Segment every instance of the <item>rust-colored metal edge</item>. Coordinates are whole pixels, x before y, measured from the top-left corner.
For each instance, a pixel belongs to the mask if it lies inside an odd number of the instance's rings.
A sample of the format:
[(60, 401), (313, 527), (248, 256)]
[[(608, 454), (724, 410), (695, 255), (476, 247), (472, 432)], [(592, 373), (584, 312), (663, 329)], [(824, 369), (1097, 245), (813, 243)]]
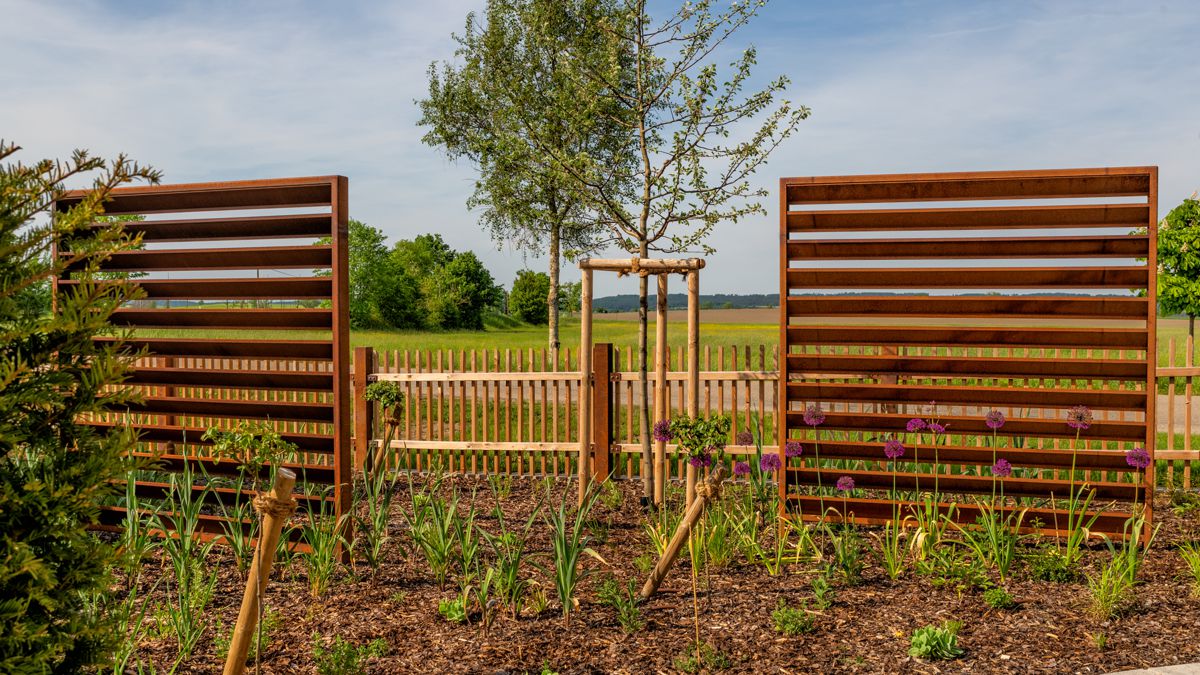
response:
[[(136, 280), (128, 283), (141, 287), (147, 299), (204, 299), (227, 300), (254, 299), (328, 299), (333, 281), (327, 277), (274, 277), (238, 279), (219, 278), (209, 279)], [(79, 285), (77, 280), (59, 279), (59, 292)]]
[(191, 328), (232, 329), (331, 330), (333, 321), (331, 309), (313, 308), (242, 309), (173, 308), (169, 309), (124, 308), (115, 311), (111, 317), (111, 323), (120, 326), (151, 328)]
[[(84, 424), (104, 429), (110, 429), (116, 427), (133, 429), (137, 433), (140, 442), (151, 443), (173, 443), (190, 446), (206, 446), (212, 443), (201, 439), (207, 428), (167, 424), (157, 424), (124, 422), (88, 421)], [(332, 437), (328, 435), (286, 432), (280, 432), (282, 439), (297, 446), (300, 451), (317, 454), (330, 454), (334, 451)]]
[[(127, 230), (139, 232), (143, 242), (172, 242), (177, 241), (312, 238), (326, 237), (330, 235), (329, 214), (296, 214), (292, 215), (265, 215), (245, 217), (132, 221), (121, 224)], [(99, 228), (112, 226), (107, 223), (97, 223), (92, 227)]]
[[(1010, 497), (1044, 498), (1051, 494), (1065, 500), (1071, 493), (1071, 482), (1062, 480), (1034, 479), (1012, 477), (993, 482), (991, 476), (972, 476), (941, 474), (937, 476), (938, 489), (944, 493), (975, 495), (989, 495), (994, 488), (999, 491), (1003, 482), (1003, 494)], [(843, 476), (848, 476), (854, 480), (856, 489), (892, 490), (894, 476), (897, 490), (911, 491), (922, 485), (927, 490), (934, 488), (934, 474), (898, 472), (893, 475), (890, 471), (843, 469), (818, 471), (814, 468), (790, 467), (787, 472), (789, 485), (817, 486), (819, 473), (823, 485), (830, 486)], [(1140, 486), (1133, 483), (1117, 483), (1102, 481), (1090, 481), (1086, 483), (1088, 491), (1095, 490), (1095, 499), (1104, 500), (1130, 501), (1141, 493)], [(1074, 488), (1081, 490), (1085, 481), (1075, 481)]]
[(217, 400), (201, 398), (157, 397), (148, 396), (139, 402), (114, 408), (112, 412), (127, 412), (131, 414), (150, 414), (183, 415), (198, 417), (212, 417), (258, 419), (268, 419), (284, 421), (301, 421), (323, 423), (333, 422), (333, 405), (325, 403), (306, 403), (270, 401), (236, 400), (229, 399)]
[(962, 318), (978, 317), (1033, 318), (1145, 319), (1148, 301), (1143, 297), (1122, 297), (1100, 296), (1076, 297), (1023, 295), (1019, 296), (958, 296), (870, 295), (864, 296), (824, 295), (792, 296), (787, 297), (787, 312), (790, 317), (811, 316), (822, 317), (853, 316), (857, 317), (898, 315), (907, 317)]
[[(904, 434), (907, 422), (915, 415), (877, 412), (863, 413), (828, 412), (822, 428), (890, 434)], [(1065, 420), (1023, 418), (1009, 420), (997, 433), (1003, 437), (1023, 436), (1027, 437), (1071, 439), (1075, 438), (1075, 431), (1067, 427)], [(1123, 441), (1136, 442), (1144, 439), (1146, 425), (1142, 422), (1121, 422), (1095, 421), (1082, 437), (1085, 441)], [(991, 436), (992, 430), (986, 427), (982, 417), (973, 417), (938, 415), (940, 422), (946, 426), (948, 436), (962, 435)], [(789, 427), (800, 428), (804, 427), (803, 412), (790, 409), (787, 413)], [(797, 401), (789, 400), (789, 404)]]
[(1052, 407), (1067, 408), (1078, 405), (1105, 410), (1141, 411), (1145, 409), (1146, 396), (1144, 391), (1081, 389), (1046, 387), (930, 385), (810, 382), (789, 382), (787, 387), (790, 400), (895, 403), (926, 403), (935, 399), (942, 404), (971, 404), (1010, 407)]
[(1138, 258), (1147, 256), (1149, 239), (1147, 235), (1085, 235), (1077, 236), (893, 239), (790, 240), (787, 244), (788, 260), (817, 260), (840, 259), (875, 260), (942, 258), (1016, 259), (1021, 258)]
[[(291, 360), (328, 361), (332, 359), (332, 343), (327, 340), (240, 340), (201, 338), (144, 338), (136, 337), (124, 341), (127, 348), (134, 350), (144, 349), (154, 356), (178, 356)], [(97, 338), (97, 342), (112, 342), (113, 338)]]
[[(328, 206), (331, 202), (332, 185), (343, 177), (337, 176), (292, 178), (142, 186), (119, 188), (111, 191), (104, 211), (110, 215), (144, 214), (199, 211)], [(80, 201), (89, 191), (75, 190), (67, 193), (59, 199), (56, 208), (61, 211), (69, 208)]]
[(935, 230), (1088, 228), (1139, 227), (1144, 223), (1148, 209), (1144, 204), (1083, 204), (1060, 206), (993, 206), (950, 208), (891, 208), (809, 211), (797, 210), (786, 212), (787, 232), (886, 231)]
[(332, 372), (312, 372), (271, 370), (180, 368), (176, 367), (158, 368), (135, 368), (124, 382), (128, 384), (213, 388), (271, 389), (295, 391), (331, 391), (334, 377)]
[[(1015, 468), (1035, 468), (1068, 470), (1072, 462), (1072, 452), (1068, 449), (1031, 449), (1016, 447), (997, 448), (953, 445), (938, 445), (937, 457), (941, 465), (964, 465), (991, 466), (997, 457), (1007, 459)], [(888, 473), (883, 440), (861, 441), (835, 441), (823, 440), (818, 449), (822, 460), (847, 460), (879, 463), (879, 472)], [(1126, 463), (1124, 451), (1082, 450), (1073, 453), (1077, 471), (1099, 471), (1126, 474), (1136, 471)], [(910, 441), (906, 445), (905, 455), (899, 460), (902, 465), (919, 459), (923, 463), (932, 463), (934, 456), (929, 446), (915, 444)], [(815, 448), (809, 440), (803, 443), (805, 456), (811, 456)], [(877, 439), (887, 438), (883, 433)]]
[(1145, 350), (1147, 345), (1146, 329), (1101, 328), (1097, 329), (940, 327), (930, 328), (900, 326), (888, 327), (862, 326), (793, 326), (786, 326), (787, 344), (794, 346), (805, 345), (916, 345), (951, 346), (1053, 348), (1091, 348)]
[(986, 289), (1005, 288), (1113, 288), (1126, 289), (1146, 287), (1151, 277), (1148, 267), (1139, 265), (1135, 267), (1025, 267), (905, 268), (791, 268), (786, 271), (788, 289), (839, 288), (912, 288), (916, 289), (937, 288)]
[(800, 354), (789, 354), (786, 359), (790, 369), (797, 372), (875, 376), (886, 374), (933, 377), (950, 379), (971, 376), (975, 377), (1144, 381), (1146, 365), (1145, 359), (1094, 359), (921, 356)]
[[(332, 251), (329, 246), (311, 245), (304, 246), (241, 247), (197, 249), (158, 249), (125, 251), (112, 254), (101, 266), (103, 270), (118, 271), (147, 271), (227, 270), (262, 269), (301, 269), (326, 268), (331, 266)], [(59, 255), (65, 257), (71, 254), (67, 251), (60, 251)]]

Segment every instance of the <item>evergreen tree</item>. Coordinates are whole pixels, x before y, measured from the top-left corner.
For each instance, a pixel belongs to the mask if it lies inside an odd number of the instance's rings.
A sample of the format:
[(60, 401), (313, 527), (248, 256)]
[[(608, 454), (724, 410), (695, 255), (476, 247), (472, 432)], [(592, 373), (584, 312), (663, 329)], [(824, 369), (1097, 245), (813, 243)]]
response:
[[(0, 673), (71, 673), (105, 663), (117, 638), (111, 625), (84, 600), (106, 595), (114, 549), (86, 530), (98, 520), (100, 504), (112, 490), (111, 481), (123, 475), (126, 455), (136, 440), (128, 430), (118, 428), (106, 431), (80, 423), (80, 417), (120, 406), (134, 399), (133, 391), (118, 386), (133, 361), (107, 321), (114, 310), (136, 295), (136, 289), (121, 278), (103, 274), (98, 267), (113, 252), (137, 247), (119, 225), (101, 223), (104, 199), (115, 186), (140, 179), (157, 183), (158, 173), (120, 158), (109, 164), (78, 150), (68, 162), (43, 161), (28, 165), (7, 161), (19, 148), (0, 142), (0, 593)], [(94, 173), (93, 190), (79, 204), (50, 218), (49, 211), (64, 182)], [(41, 302), (29, 302), (30, 293), (67, 270), (77, 284), (58, 294), (56, 312), (46, 312)], [(50, 258), (51, 244), (58, 242), (61, 256)], [(114, 342), (94, 342), (99, 335), (116, 337)]]

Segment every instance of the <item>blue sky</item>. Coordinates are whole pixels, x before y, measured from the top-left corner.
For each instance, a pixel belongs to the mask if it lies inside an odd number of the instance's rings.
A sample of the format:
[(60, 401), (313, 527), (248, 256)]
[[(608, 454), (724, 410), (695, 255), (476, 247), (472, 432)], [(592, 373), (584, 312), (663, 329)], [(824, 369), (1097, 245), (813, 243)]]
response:
[[(476, 250), (505, 285), (524, 266), (542, 269), (545, 262), (490, 243), (464, 204), (475, 178), (470, 165), (452, 163), (421, 143), (414, 100), (424, 95), (428, 63), (452, 57), (451, 32), (461, 30), (467, 12), (483, 8), (483, 0), (424, 2), (133, 2), (0, 0), (0, 91), (0, 137), (26, 147), (20, 158), (62, 157), (78, 146), (109, 157), (123, 151), (162, 170), (168, 183), (338, 173), (351, 177), (351, 214), (397, 238), (436, 230), (455, 248)], [(716, 61), (721, 64), (750, 43), (758, 47), (760, 79), (786, 74), (793, 80), (787, 98), (813, 108), (812, 116), (757, 175), (756, 182), (774, 191), (779, 176), (1158, 164), (1161, 214), (1200, 186), (1200, 11), (1190, 2), (794, 2), (774, 0)], [(778, 284), (773, 265), (750, 265), (754, 260), (775, 260), (778, 222), (773, 195), (764, 200), (770, 215), (716, 228), (702, 289), (715, 292), (773, 292)], [(597, 282), (597, 293), (633, 292), (634, 284), (605, 277)], [(654, 2), (658, 15), (674, 3)]]

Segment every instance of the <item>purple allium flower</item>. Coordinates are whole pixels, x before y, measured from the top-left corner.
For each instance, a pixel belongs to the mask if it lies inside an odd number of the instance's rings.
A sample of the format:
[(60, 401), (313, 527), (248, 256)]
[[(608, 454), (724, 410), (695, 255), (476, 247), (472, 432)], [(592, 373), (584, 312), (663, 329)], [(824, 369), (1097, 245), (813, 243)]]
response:
[(733, 472), (734, 476), (746, 476), (750, 474), (750, 465), (744, 461), (739, 461), (734, 463)]
[(884, 453), (889, 459), (894, 460), (903, 456), (905, 452), (905, 447), (901, 442), (895, 439), (889, 439), (884, 446)]
[(1151, 461), (1149, 454), (1144, 447), (1138, 446), (1128, 451), (1125, 457), (1128, 465), (1137, 469), (1145, 469), (1150, 465)]
[(919, 432), (925, 430), (927, 426), (926, 422), (920, 418), (912, 418), (907, 424), (907, 431), (911, 433)]
[(749, 431), (740, 431), (736, 436), (735, 441), (737, 445), (755, 445), (753, 433)]
[(806, 409), (803, 418), (806, 424), (815, 427), (823, 424), (826, 418), (825, 413), (818, 404), (810, 404)]
[(655, 441), (664, 442), (670, 442), (673, 438), (670, 428), (670, 420), (660, 420), (653, 425), (653, 437)]
[(985, 417), (985, 423), (987, 427), (994, 430), (998, 430), (1005, 424), (1006, 420), (1004, 415), (1001, 411), (995, 410), (991, 410)]
[(855, 483), (852, 477), (848, 476), (842, 476), (837, 480), (836, 485), (837, 490), (844, 492), (852, 491), (855, 487)]
[(1077, 405), (1069, 410), (1067, 416), (1067, 423), (1068, 427), (1079, 430), (1085, 430), (1089, 428), (1093, 421), (1093, 417), (1092, 413), (1088, 407), (1081, 405)]
[(1001, 478), (1006, 478), (1012, 475), (1012, 464), (1006, 459), (1002, 458), (997, 460), (995, 464), (991, 468), (991, 472), (993, 476)]
[(712, 462), (712, 456), (706, 452), (690, 457), (689, 462), (693, 467), (700, 468), (711, 466)]
[(776, 471), (781, 467), (781, 462), (777, 453), (763, 454), (760, 460), (760, 470), (764, 472), (769, 473)]
[(799, 441), (788, 441), (785, 445), (785, 456), (788, 458), (793, 458), (800, 457), (803, 452), (803, 447)]
[(945, 432), (946, 427), (938, 422), (930, 422), (928, 425), (928, 429), (934, 434), (940, 434)]

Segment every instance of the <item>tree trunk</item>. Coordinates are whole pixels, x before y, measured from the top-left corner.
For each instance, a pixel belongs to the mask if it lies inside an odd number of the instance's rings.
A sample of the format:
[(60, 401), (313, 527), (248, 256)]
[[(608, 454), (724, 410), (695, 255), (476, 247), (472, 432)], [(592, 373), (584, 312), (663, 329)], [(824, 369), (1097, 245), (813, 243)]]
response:
[(559, 310), (558, 306), (560, 273), (561, 224), (553, 224), (550, 229), (549, 272), (550, 285), (547, 299), (548, 309), (548, 336), (550, 353), (554, 363), (557, 363), (560, 344), (559, 333)]
[[(639, 276), (638, 340), (639, 360), (638, 365), (642, 399), (640, 429), (640, 439), (642, 447), (642, 477), (645, 506), (653, 504), (653, 488), (654, 484), (653, 467), (653, 458), (651, 442), (651, 407), (650, 388), (648, 378), (648, 276)], [(647, 245), (643, 242), (639, 254), (643, 258), (648, 255)]]

